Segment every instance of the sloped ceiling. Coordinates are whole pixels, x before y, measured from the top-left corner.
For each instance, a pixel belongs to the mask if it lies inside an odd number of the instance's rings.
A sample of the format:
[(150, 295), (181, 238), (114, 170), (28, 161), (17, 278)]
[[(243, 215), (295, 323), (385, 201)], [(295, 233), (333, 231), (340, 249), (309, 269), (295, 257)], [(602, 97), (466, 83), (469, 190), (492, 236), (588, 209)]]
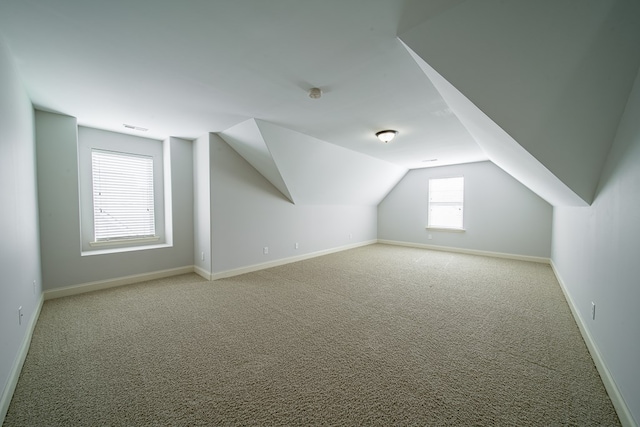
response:
[(260, 173), (289, 200), (293, 203), (295, 203), (293, 198), (283, 179), (272, 155), (255, 120), (251, 119), (232, 127), (218, 134), (228, 144)]
[(376, 206), (406, 173), (407, 169), (385, 161), (334, 145), (310, 136), (261, 120), (250, 119), (219, 134), (224, 140), (293, 203), (309, 205), (367, 205)]
[(490, 160), (518, 180), (526, 185), (534, 192), (554, 206), (583, 206), (588, 205), (563, 182), (549, 171), (546, 167), (525, 150), (508, 134), (416, 54), (407, 47), (407, 49), (420, 67), (430, 79), (454, 112), (484, 151), (489, 156)]
[[(640, 2), (634, 0), (560, 1), (554, 0), (485, 0), (463, 2), (417, 25), (400, 35), (404, 43), (484, 113), (547, 169), (588, 204), (593, 200), (599, 177), (640, 62)], [(491, 158), (500, 166), (498, 156)], [(512, 164), (504, 168), (513, 171)]]
[[(586, 204), (592, 201), (599, 177), (640, 61), (640, 3), (636, 0), (344, 0), (303, 1), (291, 0), (184, 1), (166, 0), (115, 0), (95, 2), (80, 0), (1, 0), (0, 5), (0, 35), (8, 44), (29, 95), (36, 107), (76, 117), (80, 125), (162, 139), (172, 136), (190, 139), (219, 132), (293, 203), (347, 202), (372, 203), (380, 196), (368, 190), (373, 184), (387, 188), (389, 163), (402, 170), (490, 159), (553, 204)], [(374, 132), (388, 128), (399, 130), (399, 136), (390, 145), (376, 142)], [(322, 99), (311, 99), (306, 95), (311, 86), (323, 89)], [(335, 166), (335, 178), (313, 168), (318, 165)], [(149, 129), (143, 134), (123, 128), (124, 123)], [(382, 182), (373, 173), (376, 158)], [(312, 154), (322, 163), (311, 164)]]

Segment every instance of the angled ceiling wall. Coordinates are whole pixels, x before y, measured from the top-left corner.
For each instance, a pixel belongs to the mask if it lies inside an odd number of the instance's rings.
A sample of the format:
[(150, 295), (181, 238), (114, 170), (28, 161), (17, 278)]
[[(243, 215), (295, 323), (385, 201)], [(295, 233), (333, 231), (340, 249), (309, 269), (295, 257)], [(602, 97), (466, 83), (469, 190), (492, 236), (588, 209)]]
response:
[(592, 202), (601, 172), (640, 62), (640, 2), (633, 0), (592, 0), (588, 1), (528, 0), (486, 0), (481, 2), (467, 1), (434, 16), (398, 36), (406, 45), (465, 96), (513, 139), (585, 202)]
[(459, 91), (409, 48), (406, 47), (418, 65), (429, 78), (445, 100), (451, 109), (493, 163), (501, 168), (549, 203), (554, 206), (584, 206), (588, 204), (515, 141), (512, 137), (501, 128)]
[(350, 150), (262, 120), (251, 119), (218, 133), (225, 141), (293, 203), (308, 205), (363, 205), (376, 206), (400, 180), (406, 174), (407, 169), (385, 161)]
[(219, 133), (219, 136), (247, 161), (289, 200), (293, 203), (295, 202), (284, 181), (258, 126), (257, 122), (253, 119), (249, 119)]

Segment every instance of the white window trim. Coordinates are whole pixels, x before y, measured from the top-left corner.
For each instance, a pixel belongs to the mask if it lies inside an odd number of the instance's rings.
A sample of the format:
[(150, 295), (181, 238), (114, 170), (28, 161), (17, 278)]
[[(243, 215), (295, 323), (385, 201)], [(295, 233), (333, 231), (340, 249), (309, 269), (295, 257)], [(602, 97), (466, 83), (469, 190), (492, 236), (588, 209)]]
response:
[(458, 232), (463, 233), (461, 232), (466, 232), (466, 229), (464, 228), (456, 228), (436, 227), (432, 227), (427, 226), (425, 229), (433, 231), (453, 232)]
[(90, 241), (89, 244), (92, 247), (108, 247), (119, 246), (125, 244), (134, 244), (138, 245), (143, 244), (154, 243), (158, 243), (159, 239), (158, 235), (153, 237), (137, 238), (124, 238), (107, 240), (97, 241)]
[[(461, 233), (465, 232), (467, 230), (464, 228), (465, 222), (464, 218), (465, 214), (465, 204), (466, 194), (464, 180), (464, 175), (454, 175), (456, 176), (433, 177), (429, 178), (427, 185), (427, 225), (425, 228), (432, 231), (439, 231)], [(429, 191), (430, 189), (430, 184), (431, 180), (451, 179), (454, 178), (463, 178), (463, 184), (462, 215), (462, 223), (461, 227), (446, 227), (439, 225), (431, 226), (429, 224), (431, 220), (430, 214), (431, 204)]]
[(129, 252), (134, 252), (172, 247), (172, 245), (167, 243), (168, 244), (152, 244), (141, 246), (140, 245), (128, 247), (106, 248), (95, 248), (94, 250), (82, 252), (81, 256), (90, 256), (110, 254)]
[[(124, 252), (170, 246), (171, 238), (171, 229), (170, 224), (166, 224), (167, 213), (170, 208), (171, 194), (167, 193), (165, 173), (170, 173), (168, 166), (167, 152), (162, 141), (79, 126), (78, 131), (78, 154), (79, 192), (81, 232), (81, 256), (109, 253)], [(94, 237), (93, 214), (93, 193), (91, 153), (92, 149), (107, 151), (112, 151), (135, 155), (149, 156), (153, 157), (154, 183), (155, 236), (147, 238), (126, 238), (95, 242)]]

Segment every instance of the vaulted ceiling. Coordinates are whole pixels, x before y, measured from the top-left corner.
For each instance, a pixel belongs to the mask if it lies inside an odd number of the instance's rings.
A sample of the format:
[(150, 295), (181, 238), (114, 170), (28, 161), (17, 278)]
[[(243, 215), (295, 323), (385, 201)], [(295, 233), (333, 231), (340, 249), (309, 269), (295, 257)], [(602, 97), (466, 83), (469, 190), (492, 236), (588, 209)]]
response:
[[(172, 136), (195, 138), (210, 132), (216, 132), (293, 203), (377, 203), (409, 169), (490, 159), (554, 205), (578, 205), (590, 203), (640, 61), (640, 3), (635, 0), (321, 0), (237, 0), (231, 1), (113, 0), (106, 2), (79, 0), (1, 0), (0, 5), (0, 34), (11, 50), (27, 90), (36, 108), (74, 116), (81, 125), (163, 139)], [(384, 145), (375, 139), (374, 132), (388, 128), (401, 132), (393, 142)], [(319, 99), (308, 98), (309, 88), (320, 87), (324, 95)], [(126, 129), (123, 123), (149, 129), (143, 133)]]

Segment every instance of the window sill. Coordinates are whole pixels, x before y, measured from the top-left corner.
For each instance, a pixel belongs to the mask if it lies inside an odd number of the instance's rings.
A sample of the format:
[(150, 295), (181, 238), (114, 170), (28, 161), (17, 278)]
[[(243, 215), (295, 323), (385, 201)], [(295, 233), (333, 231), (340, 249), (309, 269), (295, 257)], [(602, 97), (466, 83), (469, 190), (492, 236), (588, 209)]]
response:
[(465, 229), (453, 228), (432, 227), (426, 227), (427, 230), (437, 231), (452, 232), (458, 233), (462, 233), (466, 231)]
[(90, 247), (109, 247), (126, 245), (127, 247), (130, 245), (145, 245), (146, 243), (157, 242), (161, 239), (157, 236), (152, 237), (139, 238), (125, 239), (117, 239), (113, 240), (97, 241), (89, 242)]
[(174, 245), (167, 243), (160, 243), (162, 244), (147, 245), (143, 245), (120, 247), (113, 247), (106, 249), (101, 249), (89, 250), (81, 251), (81, 256), (87, 256), (100, 255), (120, 253), (140, 251), (157, 249), (168, 248), (172, 247)]

